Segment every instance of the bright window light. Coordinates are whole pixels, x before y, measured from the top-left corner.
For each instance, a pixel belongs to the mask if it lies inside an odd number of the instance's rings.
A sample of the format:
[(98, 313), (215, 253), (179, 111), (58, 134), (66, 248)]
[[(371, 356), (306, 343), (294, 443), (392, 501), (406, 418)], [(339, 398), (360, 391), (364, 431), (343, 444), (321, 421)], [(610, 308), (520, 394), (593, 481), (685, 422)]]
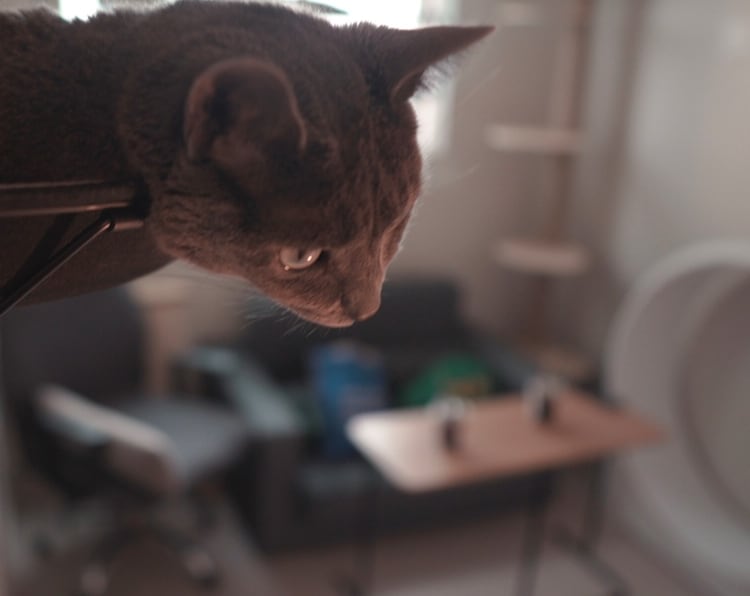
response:
[(58, 10), (60, 15), (63, 19), (71, 21), (77, 18), (83, 20), (85, 20), (94, 15), (100, 10), (100, 0), (59, 0), (58, 5)]
[(340, 24), (364, 21), (387, 26), (406, 29), (414, 28), (420, 25), (423, 0), (380, 0), (376, 2), (364, 2), (360, 0), (329, 0), (323, 3), (346, 13), (342, 15), (336, 15), (330, 18), (331, 21)]
[[(341, 15), (331, 15), (327, 18), (334, 24), (345, 24), (365, 21), (380, 25), (403, 29), (410, 29), (432, 24), (448, 24), (455, 16), (455, 0), (383, 0), (366, 2), (361, 0), (322, 0), (322, 3), (345, 12)], [(412, 102), (415, 108), (419, 122), (418, 141), (424, 152), (435, 155), (445, 150), (448, 143), (450, 116), (452, 106), (453, 86), (447, 81), (441, 88), (428, 94), (418, 95)]]

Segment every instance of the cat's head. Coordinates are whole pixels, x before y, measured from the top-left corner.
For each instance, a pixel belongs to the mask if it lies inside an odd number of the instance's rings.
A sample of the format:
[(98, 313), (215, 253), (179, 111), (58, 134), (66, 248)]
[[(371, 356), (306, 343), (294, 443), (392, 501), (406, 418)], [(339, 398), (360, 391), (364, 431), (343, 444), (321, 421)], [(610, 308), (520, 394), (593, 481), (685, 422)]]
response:
[(241, 55), (213, 63), (194, 79), (184, 103), (183, 146), (167, 182), (167, 191), (153, 205), (151, 218), (157, 239), (165, 252), (209, 269), (246, 278), (263, 293), (307, 320), (327, 326), (346, 326), (375, 314), (387, 267), (397, 252), (421, 185), (421, 160), (416, 140), (416, 118), (409, 101), (430, 67), (488, 34), (492, 28), (439, 27), (410, 31), (361, 25), (332, 29), (326, 47), (262, 57)]

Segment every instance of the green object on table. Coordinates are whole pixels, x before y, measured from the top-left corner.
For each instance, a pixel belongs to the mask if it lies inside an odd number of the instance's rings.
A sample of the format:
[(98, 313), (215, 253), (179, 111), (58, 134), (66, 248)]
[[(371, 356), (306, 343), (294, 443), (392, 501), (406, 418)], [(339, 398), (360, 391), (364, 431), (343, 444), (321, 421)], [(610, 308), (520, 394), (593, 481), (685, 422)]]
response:
[(427, 405), (437, 396), (448, 394), (468, 398), (483, 397), (491, 392), (493, 376), (489, 368), (481, 361), (469, 355), (455, 354), (441, 358), (431, 365), (413, 380), (406, 385), (401, 393), (399, 401), (400, 405), (414, 407)]

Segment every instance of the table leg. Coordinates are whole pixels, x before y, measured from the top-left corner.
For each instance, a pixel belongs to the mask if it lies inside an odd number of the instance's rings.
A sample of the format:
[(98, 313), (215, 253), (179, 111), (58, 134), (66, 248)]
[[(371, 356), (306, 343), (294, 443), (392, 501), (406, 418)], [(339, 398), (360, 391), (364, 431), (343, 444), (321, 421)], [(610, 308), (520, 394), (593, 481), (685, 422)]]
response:
[(542, 553), (545, 535), (545, 525), (552, 487), (552, 479), (549, 475), (545, 480), (546, 485), (542, 488), (543, 494), (539, 497), (535, 496), (527, 503), (524, 516), (524, 525), (522, 541), (522, 553), (515, 594), (519, 596), (533, 596), (539, 567), (539, 560)]
[(597, 555), (596, 549), (602, 534), (605, 514), (606, 484), (606, 462), (598, 461), (589, 466), (588, 487), (581, 527), (580, 537), (566, 528), (560, 528), (556, 533), (556, 541), (559, 545), (575, 554), (589, 571), (610, 587), (606, 593), (610, 596), (628, 596), (630, 592), (629, 586), (622, 576)]
[(595, 548), (600, 541), (604, 525), (606, 493), (606, 470), (604, 462), (598, 461), (589, 465), (587, 494), (582, 525), (582, 540), (590, 548)]
[(383, 484), (381, 478), (375, 478), (372, 484), (362, 494), (360, 518), (361, 526), (358, 543), (354, 545), (354, 569), (351, 576), (341, 579), (337, 583), (337, 592), (343, 596), (366, 596), (374, 593), (375, 567), (377, 548), (377, 529), (379, 513), (380, 494), (383, 489)]

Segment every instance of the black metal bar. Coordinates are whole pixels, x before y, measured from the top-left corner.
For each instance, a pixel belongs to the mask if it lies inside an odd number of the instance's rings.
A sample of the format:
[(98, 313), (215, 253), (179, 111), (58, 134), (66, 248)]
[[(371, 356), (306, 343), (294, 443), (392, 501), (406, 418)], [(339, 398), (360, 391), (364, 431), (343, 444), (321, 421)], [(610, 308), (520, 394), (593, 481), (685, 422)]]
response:
[(368, 494), (364, 495), (365, 500), (363, 510), (364, 515), (363, 524), (363, 539), (358, 559), (359, 576), (362, 582), (360, 594), (366, 595), (374, 593), (375, 571), (375, 565), (377, 550), (377, 531), (381, 493), (383, 489), (382, 480), (376, 476)]
[(126, 208), (130, 206), (136, 193), (136, 186), (134, 182), (120, 182), (89, 180), (79, 180), (77, 181), (46, 183), (24, 183), (0, 184), (0, 218), (36, 217), (72, 213), (83, 213), (101, 211), (108, 209)]
[(603, 583), (608, 586), (606, 593), (610, 596), (627, 596), (631, 593), (629, 586), (622, 576), (613, 568), (596, 554), (596, 550), (584, 541), (576, 537), (568, 529), (562, 528), (557, 531), (555, 538), (558, 545), (576, 556), (580, 563)]
[(365, 483), (360, 502), (361, 530), (358, 543), (354, 545), (354, 569), (351, 575), (337, 580), (335, 588), (337, 593), (343, 596), (367, 596), (374, 593), (376, 559), (377, 549), (377, 530), (379, 515), (381, 494), (384, 489), (383, 479), (373, 470), (373, 481)]
[(597, 461), (587, 465), (588, 486), (581, 524), (581, 530), (580, 541), (589, 549), (595, 549), (601, 538), (604, 526), (606, 490), (605, 479), (605, 465), (603, 461)]
[(515, 593), (519, 596), (533, 596), (537, 579), (540, 559), (543, 550), (547, 512), (550, 501), (550, 494), (553, 489), (552, 483), (555, 479), (550, 475), (545, 480), (542, 496), (532, 496), (531, 500), (526, 504), (524, 519), (524, 526), (522, 540), (522, 550), (520, 566)]
[(597, 555), (596, 549), (603, 533), (605, 513), (606, 485), (606, 461), (597, 461), (587, 465), (588, 481), (587, 493), (585, 501), (580, 534), (576, 535), (567, 528), (560, 528), (556, 531), (555, 538), (558, 545), (574, 554), (578, 559), (591, 573), (608, 586), (608, 595), (613, 596), (627, 596), (631, 593), (629, 586), (625, 579), (613, 568)]
[(97, 544), (92, 559), (87, 562), (79, 578), (80, 585), (77, 596), (103, 596), (107, 593), (111, 579), (112, 564), (120, 553), (132, 542), (135, 533), (123, 530), (106, 536)]
[(35, 271), (5, 294), (0, 296), (0, 318), (82, 249), (103, 234), (115, 229), (131, 229), (142, 224), (142, 218), (134, 215), (129, 211), (106, 211), (94, 222), (85, 228)]

